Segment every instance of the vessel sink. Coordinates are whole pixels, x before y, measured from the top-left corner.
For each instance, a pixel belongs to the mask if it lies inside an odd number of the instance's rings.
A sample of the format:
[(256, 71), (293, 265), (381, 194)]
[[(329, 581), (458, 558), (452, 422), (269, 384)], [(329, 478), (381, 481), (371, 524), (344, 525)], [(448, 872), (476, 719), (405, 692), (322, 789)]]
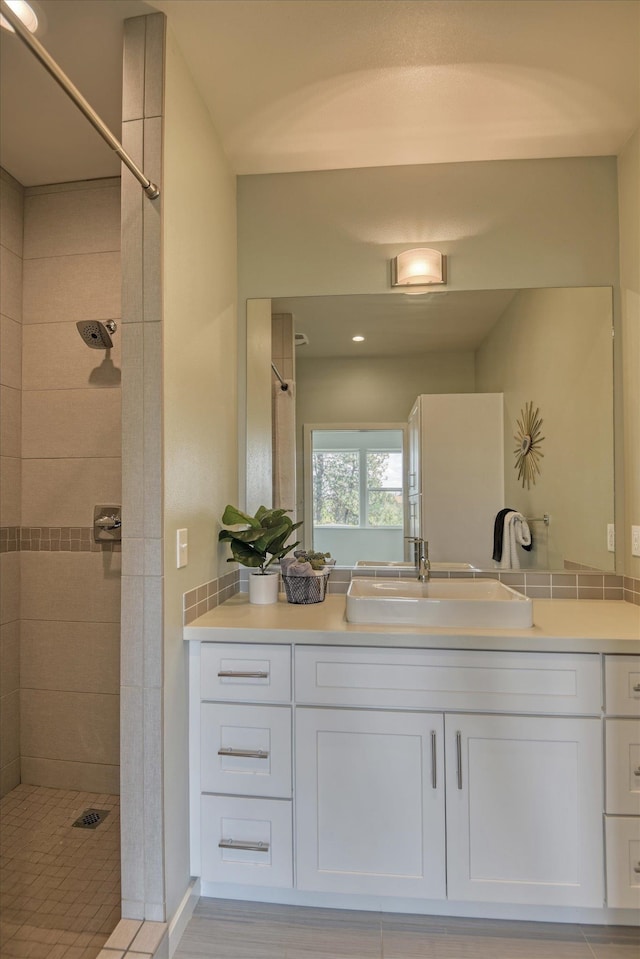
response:
[[(355, 568), (373, 568), (386, 569), (411, 570), (415, 569), (415, 564), (410, 562), (398, 561), (379, 561), (361, 560), (356, 562)], [(432, 571), (443, 572), (459, 572), (472, 571), (478, 569), (469, 563), (459, 562), (431, 562), (430, 567)]]
[(527, 628), (533, 626), (532, 600), (494, 579), (436, 579), (423, 583), (413, 579), (353, 577), (347, 593), (346, 616), (348, 622), (356, 624), (402, 625), (480, 628)]

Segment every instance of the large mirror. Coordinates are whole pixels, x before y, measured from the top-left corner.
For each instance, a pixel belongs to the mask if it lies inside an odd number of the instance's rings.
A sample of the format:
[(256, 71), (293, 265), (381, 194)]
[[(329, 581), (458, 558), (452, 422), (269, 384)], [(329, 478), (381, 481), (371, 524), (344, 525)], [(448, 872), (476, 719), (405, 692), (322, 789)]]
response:
[[(248, 386), (247, 421), (247, 470), (264, 482), (274, 434), (274, 404), (256, 390), (256, 383), (267, 382), (272, 399), (279, 387), (269, 361), (292, 386), (289, 396), (295, 422), (294, 469), (298, 519), (305, 516), (304, 490), (309, 488), (309, 461), (305, 472), (304, 437), (312, 426), (339, 430), (350, 424), (379, 428), (406, 423), (417, 396), (429, 394), (502, 394), (504, 503), (536, 521), (549, 518), (534, 529), (539, 547), (529, 568), (615, 570), (615, 556), (606, 532), (614, 521), (612, 297), (611, 288), (557, 288), (490, 291), (440, 291), (416, 296), (397, 294), (281, 298), (248, 302), (247, 351)], [(529, 403), (542, 419), (539, 472), (527, 488), (518, 475), (517, 449), (521, 447), (520, 424)], [(405, 449), (404, 506), (407, 533), (407, 453)], [(468, 489), (483, 482), (483, 476), (467, 474)], [(269, 446), (269, 455), (261, 459), (256, 451)], [(494, 568), (489, 549), (485, 568)], [(458, 559), (465, 560), (463, 543)]]

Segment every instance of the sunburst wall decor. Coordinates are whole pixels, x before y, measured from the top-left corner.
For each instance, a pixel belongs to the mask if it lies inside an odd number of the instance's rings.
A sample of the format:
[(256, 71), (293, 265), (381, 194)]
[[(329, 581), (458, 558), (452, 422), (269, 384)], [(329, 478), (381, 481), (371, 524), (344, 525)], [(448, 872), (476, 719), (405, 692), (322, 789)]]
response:
[(517, 421), (518, 432), (513, 436), (518, 444), (514, 450), (516, 460), (514, 468), (518, 470), (518, 480), (521, 480), (523, 488), (530, 489), (532, 482), (535, 486), (536, 476), (540, 474), (540, 460), (544, 455), (540, 450), (540, 446), (545, 437), (540, 435), (543, 421), (540, 417), (538, 408), (533, 412), (533, 402), (528, 402), (520, 413), (520, 417)]

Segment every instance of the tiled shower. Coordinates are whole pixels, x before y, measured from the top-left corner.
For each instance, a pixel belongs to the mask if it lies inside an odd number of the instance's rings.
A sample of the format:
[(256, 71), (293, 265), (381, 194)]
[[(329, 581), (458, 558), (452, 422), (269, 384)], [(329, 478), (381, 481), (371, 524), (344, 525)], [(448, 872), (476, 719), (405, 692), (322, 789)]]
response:
[(0, 572), (2, 579), (0, 659), (0, 792), (15, 818), (16, 798), (22, 795), (53, 810), (58, 793), (64, 814), (55, 824), (63, 848), (67, 815), (76, 857), (79, 839), (71, 824), (92, 796), (116, 810), (119, 785), (120, 548), (94, 544), (91, 529), (94, 505), (121, 504), (120, 334), (116, 331), (110, 352), (88, 349), (76, 329), (76, 320), (120, 320), (120, 183), (118, 178), (25, 188), (1, 170), (1, 408)]

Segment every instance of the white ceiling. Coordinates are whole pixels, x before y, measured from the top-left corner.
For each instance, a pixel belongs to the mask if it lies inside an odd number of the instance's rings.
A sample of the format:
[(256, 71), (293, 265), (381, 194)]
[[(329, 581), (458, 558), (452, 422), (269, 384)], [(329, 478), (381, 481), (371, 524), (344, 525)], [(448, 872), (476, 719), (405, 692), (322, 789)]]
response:
[[(39, 38), (109, 126), (119, 135), (122, 20), (155, 9), (165, 12), (218, 129), (233, 169), (239, 174), (490, 159), (617, 154), (640, 120), (640, 0), (153, 0), (39, 0), (33, 3), (47, 20)], [(118, 174), (120, 164), (17, 38), (1, 33), (0, 163), (25, 185)]]
[[(443, 291), (434, 289), (429, 295), (412, 295), (408, 294), (323, 296), (281, 298), (272, 300), (272, 313), (289, 313), (293, 315), (295, 332), (307, 334), (308, 344), (297, 348), (297, 357), (304, 359), (335, 357), (358, 359), (373, 357), (408, 356), (424, 353), (466, 351), (475, 352), (508, 306), (517, 290), (467, 291)], [(353, 335), (364, 335), (364, 341), (355, 344), (352, 339)]]

